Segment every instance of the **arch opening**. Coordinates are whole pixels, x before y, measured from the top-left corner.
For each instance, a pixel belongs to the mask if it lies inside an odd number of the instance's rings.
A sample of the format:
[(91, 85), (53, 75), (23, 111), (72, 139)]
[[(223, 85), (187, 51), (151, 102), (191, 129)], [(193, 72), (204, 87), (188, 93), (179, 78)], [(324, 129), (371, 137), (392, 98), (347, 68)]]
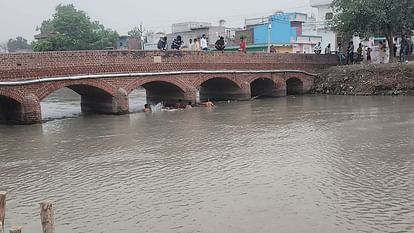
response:
[[(164, 106), (173, 106), (180, 102), (187, 101), (184, 90), (177, 86), (171, 83), (163, 81), (151, 81), (140, 86), (145, 89), (145, 98), (146, 103), (154, 105), (162, 102)], [(141, 98), (144, 96), (142, 93)]]
[(203, 82), (200, 86), (200, 100), (203, 101), (209, 100), (216, 101), (239, 100), (249, 99), (250, 95), (246, 99), (246, 93), (234, 82), (228, 79), (224, 78), (213, 78)]
[(115, 102), (114, 96), (107, 92), (94, 86), (84, 85), (68, 85), (70, 86), (63, 87), (54, 91), (44, 98), (41, 102), (42, 113), (43, 119), (53, 119), (77, 116), (81, 114), (116, 114)]
[(255, 80), (250, 84), (251, 92), (251, 97), (254, 98), (269, 98), (278, 96), (277, 89), (276, 85), (274, 81), (268, 78), (260, 78)]
[(17, 124), (22, 122), (23, 112), (23, 108), (22, 104), (15, 100), (11, 98), (4, 96), (0, 96), (0, 123), (3, 124)]
[(105, 91), (101, 89), (92, 86), (80, 85), (72, 85), (67, 87), (81, 96), (81, 109), (82, 113), (89, 113), (106, 114), (110, 114), (114, 113), (113, 104), (113, 96)]
[(300, 79), (296, 78), (291, 78), (286, 81), (287, 95), (300, 95), (304, 93), (303, 84), (303, 83)]

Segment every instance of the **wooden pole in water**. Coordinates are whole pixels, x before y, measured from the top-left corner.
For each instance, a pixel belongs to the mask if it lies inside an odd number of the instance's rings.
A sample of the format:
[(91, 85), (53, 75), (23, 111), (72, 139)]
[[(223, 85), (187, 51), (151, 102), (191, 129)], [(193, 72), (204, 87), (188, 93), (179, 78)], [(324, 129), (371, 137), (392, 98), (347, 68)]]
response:
[(4, 232), (5, 214), (6, 197), (6, 192), (2, 191), (0, 191), (0, 225), (1, 223), (0, 230), (2, 232)]
[(11, 229), (10, 228), (10, 233), (21, 233), (22, 232), (22, 228), (20, 227), (15, 227)]
[(54, 214), (52, 202), (48, 201), (45, 201), (40, 203), (40, 211), (41, 221), (42, 225), (43, 233), (55, 233), (54, 218)]

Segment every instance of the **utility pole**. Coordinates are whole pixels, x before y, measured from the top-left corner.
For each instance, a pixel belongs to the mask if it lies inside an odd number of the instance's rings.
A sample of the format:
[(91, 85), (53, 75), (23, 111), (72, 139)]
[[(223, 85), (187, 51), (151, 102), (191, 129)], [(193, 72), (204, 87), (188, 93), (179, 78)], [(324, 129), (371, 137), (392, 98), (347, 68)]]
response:
[(268, 24), (268, 45), (267, 52), (270, 53), (271, 36), (271, 32), (272, 26), (270, 21)]
[(140, 40), (141, 50), (144, 50), (144, 34), (145, 30), (142, 23), (141, 23), (138, 30), (140, 33)]

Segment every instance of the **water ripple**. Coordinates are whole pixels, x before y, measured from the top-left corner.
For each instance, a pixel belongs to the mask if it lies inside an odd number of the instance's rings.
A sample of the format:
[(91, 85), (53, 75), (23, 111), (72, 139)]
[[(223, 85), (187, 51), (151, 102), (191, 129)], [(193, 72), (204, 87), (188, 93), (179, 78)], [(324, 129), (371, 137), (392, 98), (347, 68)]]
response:
[(0, 146), (0, 176), (2, 180), (0, 187), (9, 191), (6, 226), (20, 225), (34, 233), (41, 232), (38, 213), (38, 203), (45, 199), (55, 200), (57, 229), (61, 233), (78, 232), (273, 232), (345, 232), (414, 232), (414, 204), (414, 106), (410, 97), (389, 98), (379, 97), (298, 97), (225, 104), (220, 104), (215, 110), (197, 109), (148, 115), (138, 114), (127, 116), (100, 116), (49, 121), (40, 126), (0, 127), (2, 142)]

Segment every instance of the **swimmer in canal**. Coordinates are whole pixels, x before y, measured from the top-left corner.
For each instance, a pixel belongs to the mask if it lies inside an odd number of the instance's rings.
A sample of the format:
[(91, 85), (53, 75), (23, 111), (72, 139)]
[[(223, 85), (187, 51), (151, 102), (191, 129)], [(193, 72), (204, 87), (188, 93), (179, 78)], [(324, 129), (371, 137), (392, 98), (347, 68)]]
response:
[(151, 104), (145, 104), (144, 107), (143, 112), (147, 113), (152, 112), (150, 105)]
[(202, 103), (202, 105), (208, 108), (214, 108), (215, 106), (213, 102), (212, 101), (211, 102), (209, 98), (206, 102)]
[(186, 109), (192, 109), (193, 108), (192, 103), (190, 100), (185, 108)]

